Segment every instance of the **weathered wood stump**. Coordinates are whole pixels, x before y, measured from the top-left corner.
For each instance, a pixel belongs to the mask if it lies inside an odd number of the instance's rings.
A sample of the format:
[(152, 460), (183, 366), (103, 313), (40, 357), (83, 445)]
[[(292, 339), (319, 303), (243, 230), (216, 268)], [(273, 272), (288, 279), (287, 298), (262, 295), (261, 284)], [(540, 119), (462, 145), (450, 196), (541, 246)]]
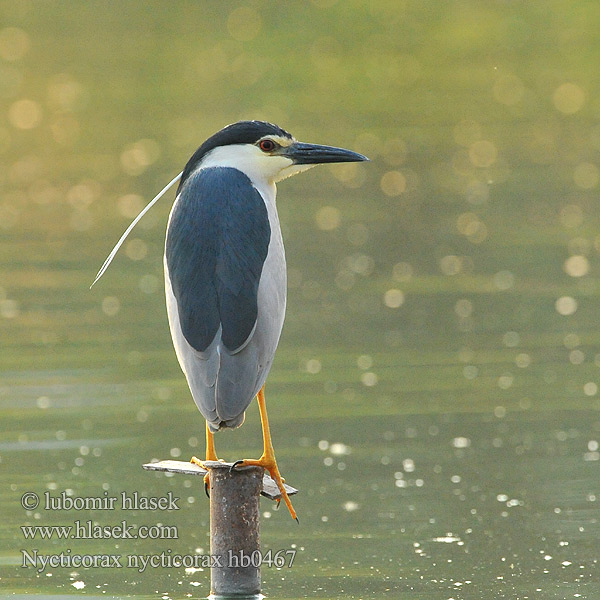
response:
[[(210, 539), (211, 569), (211, 597), (216, 600), (222, 598), (259, 598), (261, 590), (260, 516), (259, 498), (261, 494), (275, 501), (281, 497), (277, 484), (272, 479), (262, 468), (253, 466), (231, 469), (232, 464), (219, 461), (209, 461), (205, 463), (210, 469)], [(189, 475), (205, 475), (207, 471), (199, 466), (188, 462), (168, 460), (142, 465), (145, 470), (164, 471)], [(285, 485), (288, 496), (298, 492), (295, 488)]]

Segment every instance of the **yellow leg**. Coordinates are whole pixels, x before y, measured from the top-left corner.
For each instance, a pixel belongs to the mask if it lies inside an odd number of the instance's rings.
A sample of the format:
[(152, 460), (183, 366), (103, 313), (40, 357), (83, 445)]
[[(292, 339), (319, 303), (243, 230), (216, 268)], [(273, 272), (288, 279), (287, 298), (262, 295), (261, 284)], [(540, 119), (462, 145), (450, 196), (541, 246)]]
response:
[[(206, 461), (217, 461), (219, 460), (217, 456), (214, 441), (214, 434), (211, 432), (207, 422), (206, 427)], [(193, 456), (190, 461), (191, 463), (195, 464), (204, 468), (204, 462), (197, 458), (198, 457)], [(204, 477), (205, 490), (208, 490), (210, 487), (209, 472)]]
[(292, 517), (298, 522), (296, 513), (293, 507), (283, 484), (285, 480), (281, 476), (276, 461), (273, 448), (267, 414), (264, 390), (264, 385), (259, 392), (257, 397), (259, 408), (262, 428), (264, 447), (263, 453), (259, 460), (247, 459), (235, 462), (235, 466), (261, 466), (266, 469), (277, 484), (279, 489)]
[(219, 460), (217, 456), (214, 441), (214, 434), (211, 432), (207, 422), (206, 427), (206, 461), (217, 461)]

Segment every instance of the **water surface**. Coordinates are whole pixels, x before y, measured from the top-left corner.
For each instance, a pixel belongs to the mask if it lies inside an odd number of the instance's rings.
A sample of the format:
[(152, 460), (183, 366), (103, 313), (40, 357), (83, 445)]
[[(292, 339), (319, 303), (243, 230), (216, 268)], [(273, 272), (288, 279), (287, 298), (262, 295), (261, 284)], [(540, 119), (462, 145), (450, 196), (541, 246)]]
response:
[[(126, 567), (127, 556), (207, 555), (208, 505), (199, 480), (142, 471), (145, 461), (202, 455), (204, 424), (189, 395), (171, 347), (162, 294), (162, 244), (171, 195), (144, 219), (101, 282), (87, 289), (107, 253), (139, 209), (176, 174), (199, 143), (227, 123), (243, 118), (264, 118), (278, 123), (303, 140), (349, 147), (370, 156), (371, 163), (324, 167), (280, 184), (278, 199), (289, 263), (288, 318), (266, 392), (277, 455), (287, 481), (302, 491), (294, 500), (301, 525), (263, 499), (262, 549), (296, 551), (292, 568), (263, 568), (264, 593), (271, 598), (401, 598), (442, 600), (480, 598), (598, 598), (599, 475), (599, 228), (600, 132), (597, 123), (598, 7), (586, 2), (525, 3), (315, 2), (303, 4), (121, 2), (1, 2), (0, 49), (0, 186), (0, 416), (0, 587), (8, 597), (169, 598), (205, 597), (209, 590), (209, 570)], [(176, 496), (180, 510), (27, 510), (20, 504), (25, 493), (70, 497)], [(166, 539), (24, 539), (23, 525), (73, 525), (77, 520), (105, 526), (174, 527), (177, 535)], [(225, 459), (259, 456), (261, 447), (258, 411), (252, 406), (243, 429), (218, 435), (217, 451)], [(120, 556), (124, 566), (22, 568), (23, 551), (46, 556), (63, 553)]]

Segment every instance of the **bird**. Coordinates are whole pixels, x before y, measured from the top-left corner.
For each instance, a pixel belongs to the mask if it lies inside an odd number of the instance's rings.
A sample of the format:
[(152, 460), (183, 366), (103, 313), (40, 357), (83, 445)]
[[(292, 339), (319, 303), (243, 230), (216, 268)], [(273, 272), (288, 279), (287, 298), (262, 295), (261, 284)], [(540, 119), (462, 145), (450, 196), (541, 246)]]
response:
[(232, 468), (256, 465), (266, 469), (276, 483), (292, 517), (297, 520), (297, 515), (286, 492), (273, 450), (265, 398), (265, 383), (273, 362), (283, 325), (286, 307), (286, 260), (276, 202), (276, 184), (286, 178), (305, 171), (318, 164), (367, 161), (366, 156), (347, 149), (300, 142), (279, 126), (265, 121), (247, 120), (228, 125), (204, 141), (187, 162), (183, 170), (140, 214), (125, 233), (101, 269), (96, 280), (101, 276), (131, 228), (160, 196), (175, 182), (179, 183), (167, 225), (164, 255), (164, 278), (168, 320), (176, 356), (187, 381), (194, 401), (206, 421), (206, 452), (204, 461), (192, 456), (192, 462), (203, 466), (205, 462), (218, 460), (213, 435), (221, 430), (241, 427), (250, 403), (257, 398), (262, 428), (263, 452), (260, 458), (234, 461)]

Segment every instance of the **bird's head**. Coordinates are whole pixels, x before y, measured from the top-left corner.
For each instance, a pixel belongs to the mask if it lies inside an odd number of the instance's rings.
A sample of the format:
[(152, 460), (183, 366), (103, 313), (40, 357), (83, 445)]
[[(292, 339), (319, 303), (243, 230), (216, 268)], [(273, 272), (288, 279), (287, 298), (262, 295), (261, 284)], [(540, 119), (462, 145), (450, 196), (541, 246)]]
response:
[(289, 133), (276, 125), (261, 121), (242, 121), (227, 126), (206, 140), (194, 154), (186, 166), (181, 179), (180, 186), (195, 169), (221, 166), (237, 168), (245, 173), (254, 181), (276, 182), (306, 170), (318, 164), (327, 163), (355, 162), (368, 160), (365, 156), (349, 150), (333, 147), (299, 142)]

